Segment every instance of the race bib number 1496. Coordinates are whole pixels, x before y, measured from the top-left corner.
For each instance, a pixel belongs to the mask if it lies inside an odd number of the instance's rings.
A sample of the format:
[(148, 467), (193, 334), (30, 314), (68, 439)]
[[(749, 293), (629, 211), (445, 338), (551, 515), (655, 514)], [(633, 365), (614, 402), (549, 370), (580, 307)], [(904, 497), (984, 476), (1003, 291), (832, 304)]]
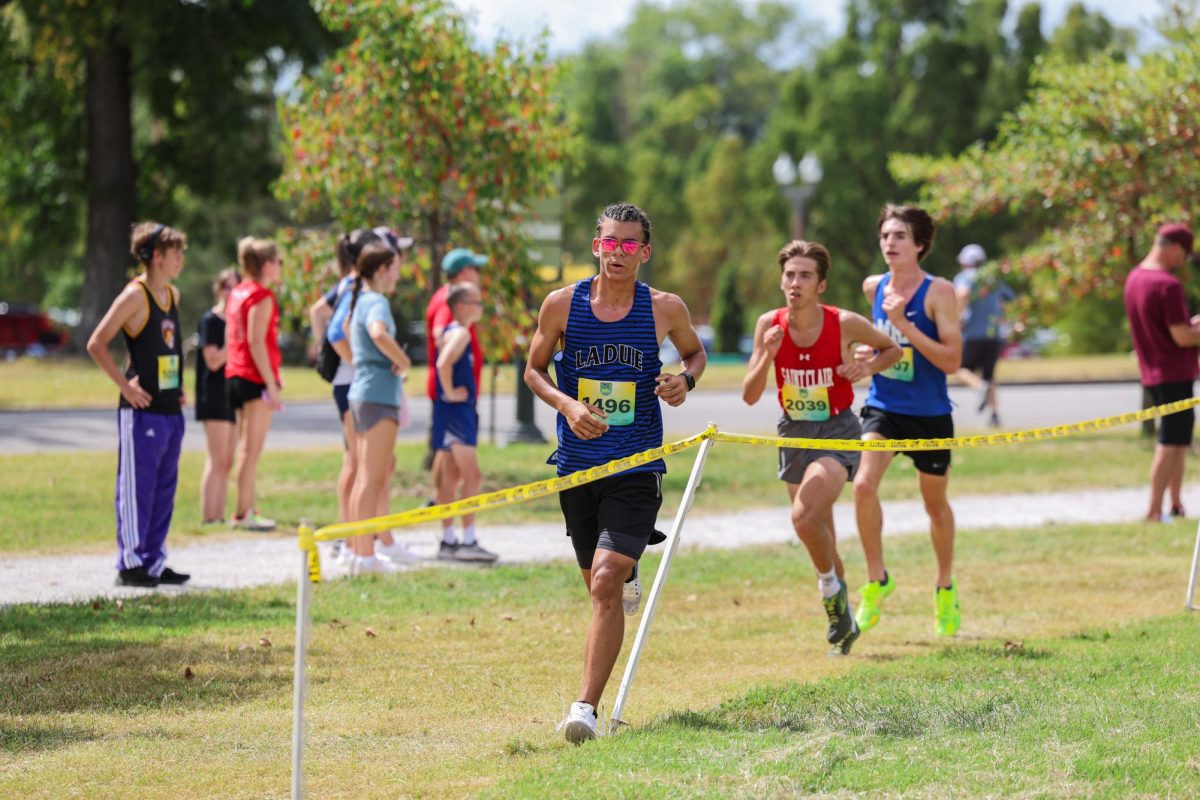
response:
[(606, 414), (605, 420), (609, 426), (623, 426), (633, 424), (634, 418), (636, 395), (636, 386), (635, 382), (613, 381), (602, 381), (580, 378), (578, 384), (578, 399), (582, 402), (595, 406)]

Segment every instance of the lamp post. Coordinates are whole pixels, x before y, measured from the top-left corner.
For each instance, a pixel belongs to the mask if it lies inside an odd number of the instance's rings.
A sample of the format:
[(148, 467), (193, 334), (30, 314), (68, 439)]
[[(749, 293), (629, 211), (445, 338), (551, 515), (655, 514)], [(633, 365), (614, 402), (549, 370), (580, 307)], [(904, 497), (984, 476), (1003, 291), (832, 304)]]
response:
[(801, 240), (805, 238), (807, 217), (807, 204), (812, 198), (823, 176), (822, 164), (815, 153), (809, 152), (803, 156), (798, 165), (789, 153), (781, 153), (774, 162), (772, 169), (774, 179), (792, 206), (792, 239)]

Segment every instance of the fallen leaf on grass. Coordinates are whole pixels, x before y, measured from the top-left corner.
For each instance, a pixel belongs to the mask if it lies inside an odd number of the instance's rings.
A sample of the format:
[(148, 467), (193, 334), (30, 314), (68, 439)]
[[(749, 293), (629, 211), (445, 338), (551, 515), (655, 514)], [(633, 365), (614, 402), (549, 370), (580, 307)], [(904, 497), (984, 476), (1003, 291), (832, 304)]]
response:
[(272, 644), (270, 640), (266, 637), (261, 637), (259, 640), (259, 646), (265, 648), (271, 648)]
[(469, 627), (474, 627), (476, 623), (476, 618), (472, 617), (469, 622)]
[(1023, 648), (1023, 642), (1019, 641), (1015, 641), (1007, 640), (1003, 646), (1005, 651), (1009, 651), (1018, 650)]
[(347, 627), (347, 623), (335, 618), (329, 622), (329, 626), (336, 629), (342, 629)]
[(740, 599), (735, 597), (731, 600), (735, 606), (741, 606), (741, 601)]
[(366, 636), (372, 638), (376, 638), (377, 634), (373, 628), (366, 628), (365, 633)]
[(118, 599), (114, 602), (118, 611), (123, 611), (124, 605), (124, 599)]
[(97, 611), (101, 609), (103, 605), (101, 601), (97, 600), (94, 600), (91, 605), (93, 610)]
[(506, 613), (500, 615), (500, 621), (507, 621), (511, 622), (516, 620), (515, 616), (511, 614)]
[(185, 680), (192, 680), (195, 676), (194, 672), (192, 671), (190, 667), (186, 667), (184, 671), (184, 676)]

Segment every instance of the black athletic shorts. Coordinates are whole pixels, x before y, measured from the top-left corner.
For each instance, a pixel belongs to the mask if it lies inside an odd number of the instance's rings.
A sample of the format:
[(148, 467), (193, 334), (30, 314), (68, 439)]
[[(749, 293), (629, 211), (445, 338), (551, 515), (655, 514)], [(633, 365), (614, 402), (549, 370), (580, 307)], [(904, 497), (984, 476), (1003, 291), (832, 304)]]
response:
[(226, 395), (230, 409), (235, 411), (241, 409), (246, 403), (256, 400), (261, 400), (266, 389), (265, 385), (239, 377), (232, 377), (226, 379)]
[(987, 339), (983, 340), (968, 340), (963, 342), (962, 359), (962, 367), (970, 371), (980, 373), (982, 379), (989, 382), (993, 380), (995, 367), (1003, 347), (1003, 342), (999, 339)]
[(332, 387), (333, 398), (338, 412), (339, 419), (343, 419), (350, 409), (350, 404), (348, 396), (350, 384), (339, 384)]
[[(1195, 420), (1195, 409), (1189, 409), (1160, 418), (1158, 428), (1157, 440), (1160, 444), (1174, 446), (1188, 446), (1192, 443)], [(1193, 382), (1178, 382), (1145, 387), (1154, 405), (1159, 405), (1193, 398)]]
[(661, 472), (639, 472), (614, 475), (592, 483), (568, 489), (560, 493), (559, 497), (568, 535), (571, 539), (580, 569), (590, 569), (596, 549), (610, 550), (638, 560), (648, 544), (661, 542), (665, 537), (654, 529), (661, 504)]
[[(877, 433), (888, 439), (911, 439), (952, 438), (955, 433), (951, 414), (932, 416), (914, 416), (885, 411), (871, 406), (864, 406), (861, 415), (863, 433)], [(934, 450), (930, 451), (901, 451), (911, 459), (919, 472), (941, 476), (947, 473), (951, 460), (951, 450)]]

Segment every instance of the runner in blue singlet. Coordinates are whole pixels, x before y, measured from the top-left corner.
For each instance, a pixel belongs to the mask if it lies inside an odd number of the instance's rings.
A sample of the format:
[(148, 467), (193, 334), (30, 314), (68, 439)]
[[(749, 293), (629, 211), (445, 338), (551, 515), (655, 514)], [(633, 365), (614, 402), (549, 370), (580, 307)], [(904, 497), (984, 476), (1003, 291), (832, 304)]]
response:
[[(954, 287), (949, 281), (926, 274), (919, 264), (932, 248), (935, 230), (931, 217), (919, 207), (887, 205), (879, 218), (879, 246), (890, 271), (866, 278), (862, 289), (872, 307), (872, 322), (900, 344), (904, 355), (893, 367), (875, 375), (862, 413), (863, 439), (920, 439), (953, 437), (954, 429), (947, 389), (947, 375), (954, 373), (961, 364), (962, 340)], [(938, 570), (935, 598), (936, 631), (940, 635), (954, 635), (960, 623), (956, 586), (952, 577), (954, 516), (946, 495), (950, 450), (905, 452), (918, 469), (920, 490), (930, 521), (932, 542)], [(878, 496), (878, 487), (895, 453), (884, 451), (864, 451), (854, 482), (858, 529), (867, 563), (869, 582), (861, 588), (857, 622), (863, 633), (878, 624), (881, 604), (895, 587), (884, 565), (882, 539), (882, 511)]]
[[(705, 369), (706, 357), (685, 305), (677, 296), (655, 290), (637, 280), (638, 267), (650, 259), (650, 221), (638, 207), (622, 202), (606, 208), (598, 221), (592, 250), (600, 265), (598, 276), (550, 293), (541, 307), (524, 379), (537, 396), (558, 411), (559, 448), (553, 459), (561, 476), (662, 445), (660, 399), (672, 406), (681, 405)], [(561, 724), (568, 741), (579, 743), (596, 735), (596, 708), (620, 650), (624, 632), (624, 613), (635, 614), (641, 597), (636, 565), (653, 534), (661, 499), (661, 475), (666, 469), (661, 460), (561, 493), (560, 503), (582, 575), (592, 600), (593, 616), (588, 631), (581, 695)], [(669, 337), (682, 357), (679, 374), (663, 372), (658, 353), (662, 340)], [(556, 383), (550, 379), (549, 368), (561, 341)]]

